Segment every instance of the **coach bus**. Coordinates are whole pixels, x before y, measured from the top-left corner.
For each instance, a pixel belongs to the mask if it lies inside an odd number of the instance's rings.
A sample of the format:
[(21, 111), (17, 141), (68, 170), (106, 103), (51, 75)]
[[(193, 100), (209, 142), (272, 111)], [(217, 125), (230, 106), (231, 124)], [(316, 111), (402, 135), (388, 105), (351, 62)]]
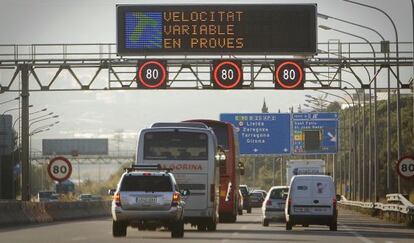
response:
[(237, 214), (242, 211), (239, 201), (241, 199), (239, 195), (239, 187), (240, 173), (241, 169), (239, 163), (239, 146), (237, 133), (234, 126), (230, 123), (214, 120), (191, 120), (187, 122), (200, 122), (212, 128), (217, 138), (218, 144), (220, 146), (225, 150), (226, 156), (226, 162), (224, 167), (220, 167), (220, 176), (219, 209), (219, 218), (220, 222), (235, 222), (237, 218)]
[(138, 137), (137, 148), (136, 163), (160, 164), (162, 167), (171, 169), (181, 190), (187, 189), (191, 192), (186, 201), (184, 212), (184, 222), (196, 226), (199, 231), (215, 231), (218, 220), (218, 205), (219, 167), (220, 161), (216, 160), (218, 148), (216, 137), (211, 129), (201, 123), (180, 123), (156, 123), (149, 128), (141, 130)]

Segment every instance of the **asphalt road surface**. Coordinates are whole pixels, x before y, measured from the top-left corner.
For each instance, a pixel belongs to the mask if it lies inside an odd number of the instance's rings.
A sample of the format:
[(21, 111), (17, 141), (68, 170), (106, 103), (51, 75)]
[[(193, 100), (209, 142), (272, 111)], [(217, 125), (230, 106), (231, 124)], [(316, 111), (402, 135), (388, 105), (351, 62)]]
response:
[(16, 243), (81, 242), (97, 242), (101, 243), (112, 242), (207, 242), (235, 242), (239, 243), (246, 242), (332, 242), (338, 243), (343, 242), (362, 243), (381, 242), (385, 243), (398, 242), (414, 242), (414, 230), (400, 225), (390, 223), (354, 212), (343, 210), (339, 211), (338, 232), (330, 232), (327, 226), (310, 226), (306, 228), (300, 226), (294, 227), (292, 231), (285, 231), (285, 223), (272, 223), (267, 227), (263, 227), (260, 222), (260, 210), (256, 209), (250, 214), (245, 214), (238, 217), (238, 222), (229, 224), (219, 224), (216, 232), (199, 232), (187, 225), (183, 239), (170, 239), (170, 232), (164, 231), (139, 231), (134, 228), (128, 228), (127, 238), (113, 238), (111, 232), (112, 222), (110, 218), (81, 221), (75, 221), (5, 228), (0, 230), (0, 243)]

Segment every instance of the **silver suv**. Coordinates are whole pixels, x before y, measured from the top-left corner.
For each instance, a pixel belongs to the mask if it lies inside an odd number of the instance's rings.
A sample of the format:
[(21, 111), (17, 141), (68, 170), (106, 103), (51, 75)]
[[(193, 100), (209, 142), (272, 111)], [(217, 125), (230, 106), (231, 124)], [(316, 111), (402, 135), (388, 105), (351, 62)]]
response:
[(172, 173), (168, 171), (161, 171), (159, 166), (155, 165), (133, 165), (133, 167), (127, 169), (122, 176), (114, 193), (111, 211), (113, 219), (113, 237), (125, 237), (126, 235), (128, 226), (135, 227), (141, 230), (154, 230), (162, 226), (171, 231), (171, 237), (176, 238), (180, 238), (184, 236), (183, 208), (184, 204), (183, 197), (188, 196), (189, 191), (187, 190), (180, 192), (178, 186)]

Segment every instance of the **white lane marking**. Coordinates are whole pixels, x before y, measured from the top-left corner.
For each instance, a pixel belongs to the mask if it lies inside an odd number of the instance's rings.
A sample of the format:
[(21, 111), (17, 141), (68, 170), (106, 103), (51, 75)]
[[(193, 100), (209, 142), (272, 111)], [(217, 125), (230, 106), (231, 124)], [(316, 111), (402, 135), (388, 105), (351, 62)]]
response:
[(385, 241), (385, 243), (395, 243), (392, 241)]
[(354, 231), (350, 228), (344, 225), (341, 225), (345, 230), (349, 232), (361, 241), (365, 243), (373, 243), (375, 242), (371, 240)]

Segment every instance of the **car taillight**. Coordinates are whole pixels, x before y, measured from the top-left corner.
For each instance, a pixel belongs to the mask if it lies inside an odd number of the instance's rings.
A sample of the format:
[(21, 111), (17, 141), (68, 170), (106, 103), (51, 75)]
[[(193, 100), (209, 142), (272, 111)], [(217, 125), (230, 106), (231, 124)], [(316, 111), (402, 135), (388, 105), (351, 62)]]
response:
[(115, 203), (116, 206), (121, 206), (121, 201), (120, 192), (116, 192), (118, 193), (114, 194), (113, 199)]
[(337, 202), (336, 198), (333, 198), (332, 204), (333, 202), (333, 207), (335, 210), (337, 206)]
[(215, 201), (215, 184), (211, 184), (210, 187), (210, 201), (213, 202)]
[(292, 199), (289, 199), (288, 202), (288, 209), (287, 207), (288, 211), (288, 214), (290, 214), (291, 207), (292, 203)]
[(173, 194), (171, 206), (178, 206), (179, 203), (181, 199), (181, 196), (179, 192), (174, 192)]
[(266, 203), (267, 206), (271, 206), (272, 204), (271, 200), (267, 200)]

